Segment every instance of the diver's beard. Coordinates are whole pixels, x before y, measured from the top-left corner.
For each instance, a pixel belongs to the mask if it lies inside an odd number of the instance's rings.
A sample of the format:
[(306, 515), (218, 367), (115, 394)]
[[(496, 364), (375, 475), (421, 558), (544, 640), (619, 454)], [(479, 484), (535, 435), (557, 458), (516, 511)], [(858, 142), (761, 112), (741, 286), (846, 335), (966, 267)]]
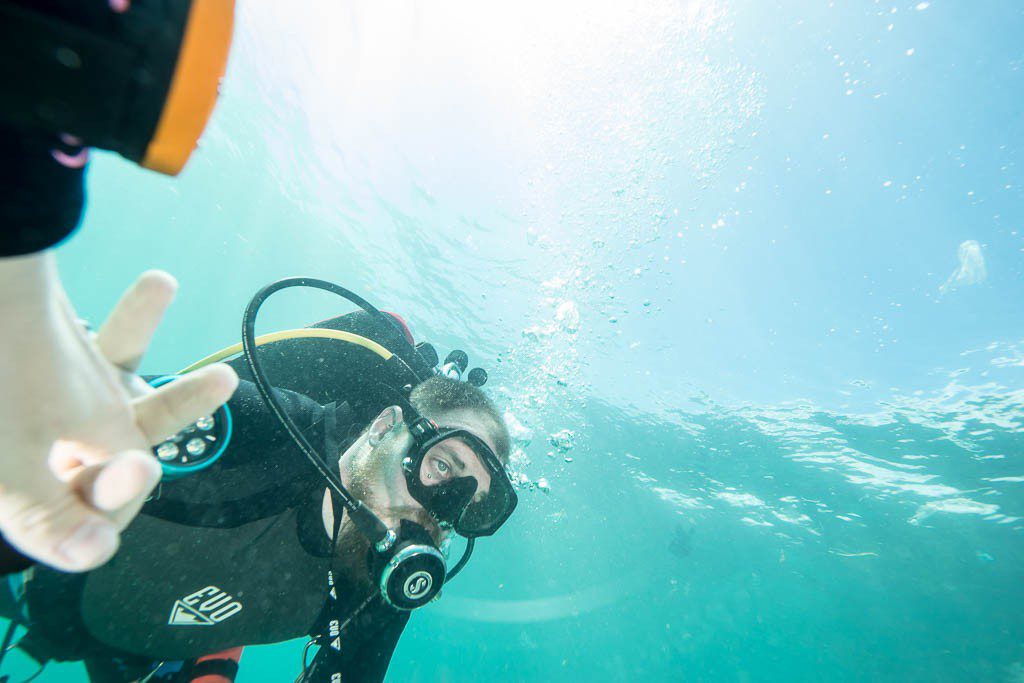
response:
[(367, 596), (372, 588), (369, 563), (370, 541), (347, 519), (340, 529), (336, 554), (336, 561), (341, 573), (360, 598)]
[[(386, 496), (381, 490), (381, 482), (386, 482), (393, 477), (404, 453), (398, 453), (396, 440), (385, 438), (368, 453), (356, 455), (350, 465), (347, 490), (361, 502), (366, 505), (390, 527), (397, 529), (401, 520), (408, 520), (425, 527), (437, 543), (440, 539), (436, 525), (428, 513), (420, 506), (398, 505), (390, 504)], [(367, 595), (373, 588), (369, 564), (370, 542), (346, 516), (340, 529), (336, 554), (338, 566), (355, 589), (362, 595)]]
[[(336, 553), (337, 562), (343, 574), (360, 596), (366, 596), (372, 587), (368, 555), (370, 551), (370, 542), (358, 529), (346, 514), (339, 532)], [(351, 478), (348, 484), (348, 490), (358, 500), (374, 509), (371, 483), (372, 477), (367, 461), (352, 463)]]
[[(417, 523), (427, 529), (434, 538), (435, 542), (439, 541), (436, 523), (425, 509), (409, 497), (400, 463), (406, 454), (399, 440), (389, 436), (384, 438), (368, 452), (354, 459), (350, 473), (350, 492), (367, 506), (391, 528), (397, 528), (403, 519)], [(401, 494), (406, 501), (400, 504), (392, 498)], [(401, 493), (394, 492), (395, 487), (400, 487)], [(387, 490), (392, 490), (390, 499)]]

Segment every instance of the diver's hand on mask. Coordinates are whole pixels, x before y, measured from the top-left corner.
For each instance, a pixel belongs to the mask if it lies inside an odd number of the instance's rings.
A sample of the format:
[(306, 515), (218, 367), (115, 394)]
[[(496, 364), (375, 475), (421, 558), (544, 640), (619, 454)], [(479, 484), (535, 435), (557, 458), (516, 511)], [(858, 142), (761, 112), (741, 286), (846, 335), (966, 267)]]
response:
[(94, 338), (82, 328), (58, 281), (52, 253), (0, 260), (0, 310), (8, 322), (0, 339), (0, 506), (0, 530), (11, 544), (30, 558), (71, 572), (95, 568), (110, 558), (117, 548), (119, 531), (131, 521), (160, 476), (160, 468), (150, 451), (150, 446), (227, 401), (237, 385), (237, 376), (225, 365), (210, 366), (133, 400), (123, 385), (125, 377), (132, 376), (176, 290), (176, 282), (167, 273), (147, 272), (131, 287)]

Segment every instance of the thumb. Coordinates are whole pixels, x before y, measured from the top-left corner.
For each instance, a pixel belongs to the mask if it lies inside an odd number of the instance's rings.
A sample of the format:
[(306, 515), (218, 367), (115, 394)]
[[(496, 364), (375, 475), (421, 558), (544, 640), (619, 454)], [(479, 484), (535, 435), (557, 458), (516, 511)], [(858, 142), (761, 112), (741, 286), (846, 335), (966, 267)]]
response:
[(203, 416), (211, 414), (231, 397), (238, 385), (238, 378), (233, 369), (226, 365), (216, 364), (182, 376), (178, 379), (168, 383), (134, 401), (136, 422), (149, 444), (156, 444)]

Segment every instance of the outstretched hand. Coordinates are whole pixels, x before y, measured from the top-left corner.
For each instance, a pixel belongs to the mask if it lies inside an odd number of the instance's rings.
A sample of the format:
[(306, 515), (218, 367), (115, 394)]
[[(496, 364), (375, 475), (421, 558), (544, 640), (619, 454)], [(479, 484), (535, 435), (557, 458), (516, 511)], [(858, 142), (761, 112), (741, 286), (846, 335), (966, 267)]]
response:
[[(107, 561), (117, 549), (120, 531), (133, 519), (160, 477), (160, 467), (149, 448), (227, 401), (237, 386), (237, 375), (226, 365), (210, 366), (153, 390), (134, 374), (178, 286), (172, 276), (159, 271), (145, 272), (125, 294), (98, 333), (90, 336), (81, 326), (58, 281), (51, 253), (20, 259), (0, 259), (0, 304), (7, 323), (0, 339), (0, 530), (11, 544), (27, 556), (66, 571), (87, 571)], [(24, 281), (24, 296), (19, 296), (17, 283)]]

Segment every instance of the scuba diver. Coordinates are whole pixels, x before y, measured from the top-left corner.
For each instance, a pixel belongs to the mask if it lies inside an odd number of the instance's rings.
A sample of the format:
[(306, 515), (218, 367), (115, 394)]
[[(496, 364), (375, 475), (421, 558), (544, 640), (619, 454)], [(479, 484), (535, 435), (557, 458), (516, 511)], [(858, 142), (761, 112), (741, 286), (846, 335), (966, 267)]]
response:
[[(309, 636), (298, 681), (312, 683), (381, 681), (411, 611), (438, 598), (441, 587), (465, 566), (477, 537), (492, 535), (511, 516), (518, 500), (506, 470), (511, 442), (503, 418), (480, 388), (488, 377), (481, 367), (467, 371), (468, 355), (454, 350), (441, 365), (431, 344), (416, 344), (405, 322), (335, 284), (308, 278), (290, 278), (267, 286), (255, 296), (244, 315), (242, 343), (212, 355), (175, 375), (145, 379), (157, 387), (210, 363), (227, 359), (242, 378), (237, 392), (225, 405), (152, 448), (163, 470), (163, 480), (122, 537), (122, 547), (109, 563), (88, 573), (70, 574), (39, 565), (11, 577), (0, 603), (0, 614), (11, 620), (0, 654), (15, 646), (44, 667), (48, 660), (83, 661), (92, 683), (219, 683), (235, 680), (242, 647)], [(313, 287), (340, 295), (362, 309), (300, 329), (255, 336), (255, 317), (267, 297), (288, 287)], [(467, 538), (465, 553), (450, 569), (446, 554), (453, 533)], [(307, 650), (320, 648), (307, 666)], [(16, 642), (16, 625), (27, 630)]]
[[(242, 647), (310, 636), (309, 649), (319, 648), (298, 679), (307, 683), (380, 681), (411, 610), (428, 603), (466, 564), (476, 538), (493, 534), (515, 509), (516, 497), (505, 470), (510, 444), (499, 414), (480, 390), (486, 373), (466, 370), (466, 354), (454, 353), (441, 365), (429, 346), (417, 345), (400, 321), (336, 286), (311, 280), (278, 282), (257, 295), (246, 314), (242, 344), (174, 376), (147, 378), (154, 389), (133, 403), (118, 381), (126, 377), (134, 385), (139, 352), (143, 351), (174, 286), (148, 279), (157, 311), (131, 331), (140, 347), (112, 349), (83, 331), (61, 288), (52, 249), (74, 233), (83, 211), (88, 147), (113, 151), (145, 168), (174, 176), (186, 163), (213, 108), (230, 45), (234, 1), (227, 0), (0, 0), (0, 314), (17, 321), (0, 343), (0, 446), (6, 455), (0, 473), (0, 568), (9, 580), (0, 582), (0, 615), (11, 620), (0, 645), (0, 661), (15, 648), (37, 661), (83, 661), (93, 682), (210, 683), (234, 680)], [(255, 317), (264, 298), (281, 288), (302, 284), (334, 291), (363, 309), (307, 328), (256, 338)], [(49, 456), (56, 441), (82, 447), (95, 478), (54, 476)], [(98, 484), (122, 483), (132, 469), (144, 472), (123, 496), (99, 501)], [(453, 534), (466, 537), (466, 553), (450, 568), (445, 550)], [(116, 556), (117, 533), (146, 499), (141, 512), (125, 530)], [(115, 325), (106, 340), (124, 337), (125, 326)], [(148, 452), (154, 430), (156, 438), (174, 432)]]

